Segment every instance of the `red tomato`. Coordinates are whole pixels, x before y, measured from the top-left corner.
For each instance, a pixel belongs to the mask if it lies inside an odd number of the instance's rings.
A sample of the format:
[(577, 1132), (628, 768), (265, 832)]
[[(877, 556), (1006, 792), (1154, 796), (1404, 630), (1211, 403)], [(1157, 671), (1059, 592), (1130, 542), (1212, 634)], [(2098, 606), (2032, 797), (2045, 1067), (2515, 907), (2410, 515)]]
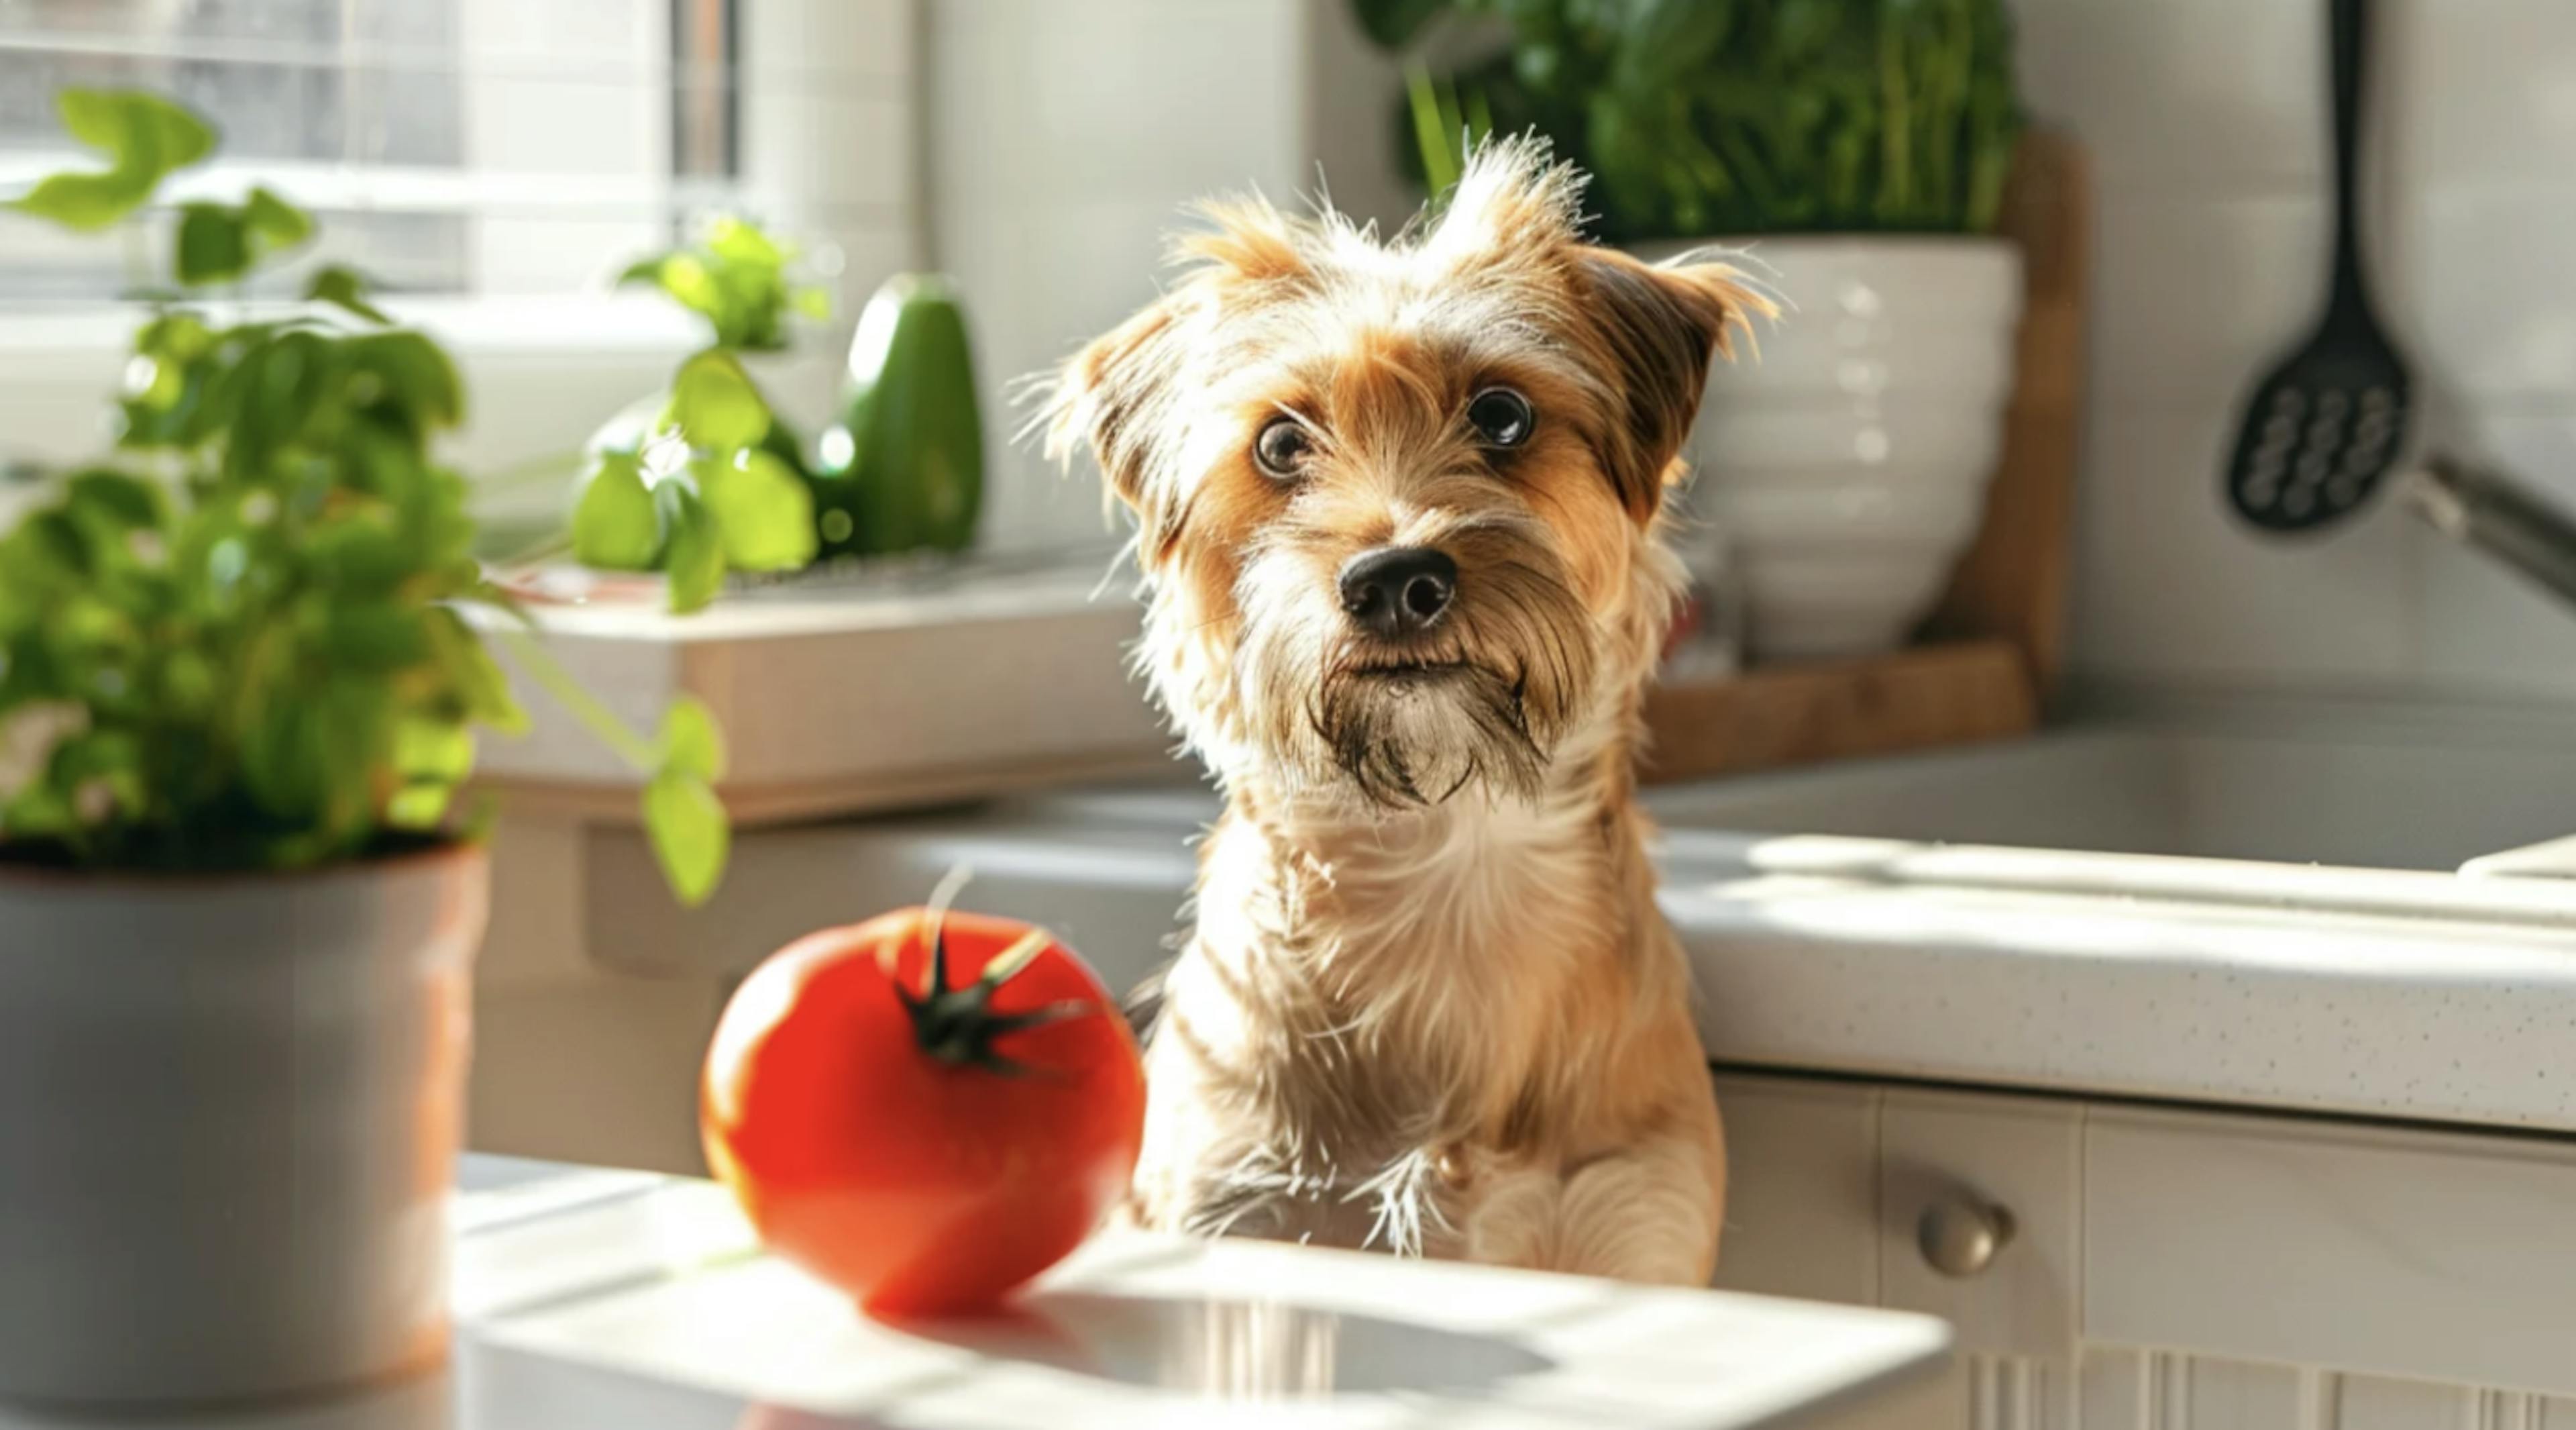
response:
[(1076, 1248), (1124, 1193), (1140, 1150), (1144, 1099), (1142, 1064), (1127, 1024), (1095, 973), (1042, 930), (1005, 919), (913, 908), (805, 937), (765, 961), (735, 992), (716, 1031), (705, 1070), (700, 1120), (708, 1159), (772, 1250), (855, 1296), (871, 1313), (913, 1315), (986, 1308)]

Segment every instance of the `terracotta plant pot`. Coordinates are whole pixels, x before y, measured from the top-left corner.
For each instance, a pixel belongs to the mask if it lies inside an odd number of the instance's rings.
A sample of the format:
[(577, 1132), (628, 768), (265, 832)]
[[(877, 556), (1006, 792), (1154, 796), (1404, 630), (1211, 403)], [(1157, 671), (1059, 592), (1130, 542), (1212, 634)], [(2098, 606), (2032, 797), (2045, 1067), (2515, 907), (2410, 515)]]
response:
[(0, 865), (0, 1304), (0, 1398), (84, 1405), (172, 1405), (265, 1398), (361, 1383), (438, 1363), (447, 1349), (446, 1205), (462, 1124), (469, 1043), (471, 963), (485, 927), (488, 866), (479, 847), (458, 847), (283, 876), (159, 877), (63, 872)]

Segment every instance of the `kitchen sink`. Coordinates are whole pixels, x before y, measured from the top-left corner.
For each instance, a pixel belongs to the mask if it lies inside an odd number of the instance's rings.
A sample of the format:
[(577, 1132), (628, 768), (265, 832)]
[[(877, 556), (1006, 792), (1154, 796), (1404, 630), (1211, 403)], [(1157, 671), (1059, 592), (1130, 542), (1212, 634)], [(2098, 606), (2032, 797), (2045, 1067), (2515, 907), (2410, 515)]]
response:
[(2257, 723), (2219, 730), (2137, 726), (2084, 729), (1943, 753), (1703, 782), (1651, 791), (1647, 803), (1667, 829), (1814, 835), (2411, 870), (2453, 870), (2474, 858), (2576, 831), (2576, 740), (2545, 729), (2485, 730), (2472, 742), (2427, 740), (2443, 731), (2366, 722), (2339, 728)]

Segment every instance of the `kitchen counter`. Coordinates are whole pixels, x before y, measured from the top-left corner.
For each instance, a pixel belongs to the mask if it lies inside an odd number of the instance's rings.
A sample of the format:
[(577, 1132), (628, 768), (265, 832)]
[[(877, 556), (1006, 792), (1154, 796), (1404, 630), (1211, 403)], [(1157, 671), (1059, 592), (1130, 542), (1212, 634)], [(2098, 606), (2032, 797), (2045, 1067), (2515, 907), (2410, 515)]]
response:
[[(1948, 1423), (1960, 1402), (1940, 1373), (1949, 1360), (1949, 1330), (1926, 1316), (1236, 1241), (1214, 1243), (1104, 1230), (1004, 1317), (885, 1327), (759, 1249), (726, 1194), (709, 1182), (488, 1158), (468, 1158), (455, 1211), (458, 1351), (447, 1372), (357, 1397), (256, 1412), (145, 1421), (156, 1430), (859, 1430), (1044, 1430), (1261, 1427), (1670, 1427), (1674, 1430), (1882, 1430)], [(58, 1422), (0, 1407), (0, 1430), (49, 1430)]]
[[(2451, 768), (2427, 752), (2320, 760), (2299, 787), (2257, 784), (2240, 768), (2271, 752), (2230, 745), (2189, 753), (2207, 769), (2161, 770), (2113, 737), (2070, 735), (1944, 758), (1658, 789), (1664, 906), (1686, 944), (1700, 992), (1699, 1025), (1721, 1063), (2576, 1133), (2576, 1073), (2563, 1065), (2576, 1025), (2576, 881), (2311, 865), (2248, 856), (2315, 840), (2351, 857), (2443, 859), (2576, 822), (2576, 759), (2542, 769), (2523, 756)], [(1049, 796), (940, 815), (745, 832), (728, 885), (707, 908), (674, 915), (637, 836), (596, 833), (582, 858), (592, 959), (616, 971), (660, 976), (734, 973), (814, 925), (918, 901), (947, 869), (971, 865), (976, 906), (1053, 926), (1121, 987), (1158, 964), (1194, 871), (1189, 842), (1217, 807), (1208, 792), (1188, 788)], [(2103, 806), (2161, 798), (2169, 785), (2239, 792), (2207, 809), (2202, 833), (2127, 828), (2139, 847), (2226, 852), (2228, 859), (2122, 852), (2099, 829)], [(1731, 832), (1742, 829), (1907, 827), (1907, 801), (1924, 805), (1909, 833), (1952, 828), (1996, 843)], [(2284, 803), (2391, 830), (2372, 845), (2280, 825)], [(2447, 790), (2455, 811), (2411, 783), (2390, 785), (2385, 816), (2354, 805), (2364, 770), (2387, 770)], [(2078, 779), (2096, 765), (2119, 774), (2095, 790)], [(2425, 849), (2391, 843), (2413, 830)]]
[[(1662, 901), (1692, 959), (1705, 1043), (1724, 1065), (2576, 1134), (2576, 1076), (2563, 1063), (2576, 1031), (2576, 878), (2540, 877), (2576, 860), (2498, 853), (2576, 830), (2576, 737), (2556, 710), (2513, 715), (2377, 704), (2181, 713), (1927, 756), (1656, 787), (1647, 802), (1664, 829)], [(973, 905), (1053, 927), (1120, 988), (1161, 963), (1195, 871), (1190, 842), (1218, 808), (1209, 791), (1185, 785), (1025, 797), (940, 813), (740, 830), (728, 883), (704, 909), (673, 910), (642, 838), (628, 828), (503, 825), (496, 855), (496, 920), (483, 967), (476, 1128), (500, 1147), (694, 1166), (693, 1073), (728, 980), (809, 929), (916, 902), (952, 867), (974, 868)], [(597, 1074), (587, 1092), (564, 1084), (567, 1045)], [(599, 1108), (625, 1108), (627, 1126), (601, 1131)]]
[(1701, 995), (1700, 1026), (1713, 1055), (1729, 1063), (2409, 1120), (2576, 1132), (2576, 1073), (2565, 1060), (2576, 1039), (2576, 883), (2472, 880), (2416, 872), (2325, 870), (2167, 857), (2085, 854), (1820, 837), (1762, 838), (1675, 834), (1662, 899), (1689, 948)]

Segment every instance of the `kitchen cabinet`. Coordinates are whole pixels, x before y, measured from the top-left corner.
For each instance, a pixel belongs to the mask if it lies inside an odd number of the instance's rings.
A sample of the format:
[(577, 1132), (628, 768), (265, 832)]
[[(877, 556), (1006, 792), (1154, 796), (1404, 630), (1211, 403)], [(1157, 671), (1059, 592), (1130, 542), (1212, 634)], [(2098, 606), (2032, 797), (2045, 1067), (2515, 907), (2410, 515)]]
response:
[(1735, 1187), (1719, 1286), (1934, 1312), (1956, 1325), (1962, 1354), (1941, 1423), (1983, 1430), (2576, 1430), (2576, 1140), (2144, 1107), (2102, 1100), (2030, 1097), (1753, 1073), (1720, 1072)]

